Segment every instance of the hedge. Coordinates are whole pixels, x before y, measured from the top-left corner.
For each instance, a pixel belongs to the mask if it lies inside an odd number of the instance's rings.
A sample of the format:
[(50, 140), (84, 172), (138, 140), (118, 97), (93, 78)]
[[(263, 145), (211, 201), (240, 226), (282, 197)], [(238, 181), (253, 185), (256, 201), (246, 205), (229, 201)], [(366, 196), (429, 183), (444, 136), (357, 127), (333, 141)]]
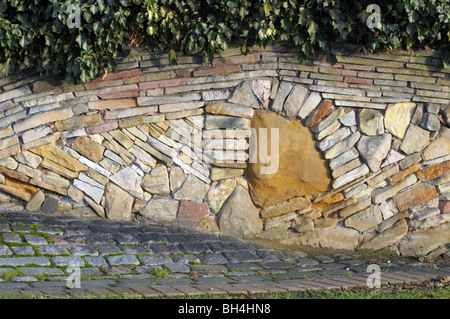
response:
[[(297, 49), (302, 59), (317, 53), (327, 54), (328, 62), (335, 63), (333, 49), (348, 44), (353, 44), (369, 52), (431, 48), (444, 50), (443, 66), (450, 69), (450, 0), (395, 0), (377, 1), (379, 11), (366, 10), (374, 1), (347, 0), (343, 1), (313, 0), (298, 1), (294, 0), (275, 1), (263, 0), (116, 0), (0, 0), (0, 71), (9, 76), (21, 67), (33, 68), (42, 74), (63, 73), (68, 82), (86, 81), (95, 77), (106, 69), (114, 71), (119, 57), (139, 49), (169, 52), (170, 61), (176, 64), (177, 52), (204, 55), (205, 61), (210, 62), (216, 54), (232, 46), (239, 46), (245, 55), (252, 46), (279, 45)], [(367, 20), (380, 23), (369, 27)]]

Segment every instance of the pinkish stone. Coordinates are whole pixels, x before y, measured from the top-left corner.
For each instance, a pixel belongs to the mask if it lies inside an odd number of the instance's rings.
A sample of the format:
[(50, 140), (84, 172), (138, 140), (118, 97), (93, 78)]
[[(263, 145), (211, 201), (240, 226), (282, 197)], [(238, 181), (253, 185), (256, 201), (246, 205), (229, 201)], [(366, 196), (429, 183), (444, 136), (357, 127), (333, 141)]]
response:
[(440, 201), (439, 204), (439, 208), (442, 214), (445, 214), (450, 213), (450, 201), (447, 201), (443, 200), (445, 201)]
[(184, 200), (181, 200), (180, 207), (178, 211), (178, 220), (184, 224), (193, 225), (197, 224), (199, 221), (208, 215), (208, 204), (204, 203), (192, 202)]
[(118, 128), (118, 122), (114, 120), (115, 121), (105, 121), (104, 123), (94, 126), (88, 127), (85, 129), (87, 134), (89, 135), (94, 134), (98, 134), (114, 130)]

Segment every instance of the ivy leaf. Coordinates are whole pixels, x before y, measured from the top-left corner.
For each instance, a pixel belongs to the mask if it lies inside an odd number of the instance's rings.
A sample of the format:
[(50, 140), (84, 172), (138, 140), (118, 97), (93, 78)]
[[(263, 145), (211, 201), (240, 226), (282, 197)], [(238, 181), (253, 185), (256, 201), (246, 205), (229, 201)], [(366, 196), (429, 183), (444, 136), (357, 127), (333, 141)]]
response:
[(175, 50), (173, 49), (171, 49), (168, 54), (169, 62), (171, 64), (177, 64), (177, 54)]
[(337, 63), (337, 59), (335, 55), (331, 53), (330, 53), (328, 54), (327, 54), (326, 58), (326, 62), (330, 64), (331, 65), (335, 65)]
[(8, 58), (5, 63), (4, 62), (1, 66), (1, 71), (7, 76), (13, 74), (15, 68), (14, 65), (15, 64), (13, 60), (14, 59)]
[(94, 23), (93, 28), (94, 32), (98, 35), (101, 31), (103, 28), (103, 26), (101, 22), (98, 21)]
[(4, 0), (0, 0), (0, 13), (2, 13), (6, 11), (7, 7), (7, 6)]
[(311, 21), (309, 25), (308, 30), (307, 30), (310, 36), (314, 35), (319, 29), (318, 25), (313, 21)]

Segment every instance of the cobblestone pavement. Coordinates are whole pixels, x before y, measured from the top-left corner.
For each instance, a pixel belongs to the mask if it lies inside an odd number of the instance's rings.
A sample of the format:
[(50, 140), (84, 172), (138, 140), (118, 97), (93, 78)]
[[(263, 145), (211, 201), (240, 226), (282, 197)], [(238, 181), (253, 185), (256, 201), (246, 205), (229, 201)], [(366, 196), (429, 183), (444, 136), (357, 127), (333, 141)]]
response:
[[(253, 294), (279, 291), (283, 292), (309, 289), (342, 288), (361, 286), (366, 287), (369, 261), (356, 254), (335, 254), (320, 256), (309, 256), (304, 253), (292, 253), (253, 243), (246, 243), (230, 237), (211, 235), (174, 227), (167, 228), (133, 223), (114, 222), (102, 219), (89, 219), (72, 216), (60, 216), (20, 212), (0, 213), (0, 295), (20, 296), (24, 294), (52, 298), (106, 297), (111, 296), (159, 297), (186, 296), (206, 294)], [(381, 268), (381, 284), (409, 282), (435, 278), (440, 275), (450, 276), (450, 268), (432, 269), (427, 264), (384, 261), (378, 264)], [(78, 283), (75, 278), (80, 278), (79, 287), (70, 288)]]

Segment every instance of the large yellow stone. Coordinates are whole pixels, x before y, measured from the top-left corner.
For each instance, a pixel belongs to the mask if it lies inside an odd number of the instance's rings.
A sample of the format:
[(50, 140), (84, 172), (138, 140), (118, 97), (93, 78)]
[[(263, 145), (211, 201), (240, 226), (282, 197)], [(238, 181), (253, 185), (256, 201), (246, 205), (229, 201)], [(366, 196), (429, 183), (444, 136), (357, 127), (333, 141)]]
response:
[(70, 170), (77, 172), (87, 170), (87, 166), (81, 163), (75, 158), (69, 155), (65, 152), (53, 144), (44, 145), (28, 150), (33, 153), (34, 153), (43, 157)]
[[(250, 192), (253, 202), (260, 207), (266, 208), (292, 198), (307, 195), (311, 195), (326, 191), (331, 188), (331, 173), (326, 162), (322, 157), (319, 150), (315, 146), (311, 131), (296, 120), (290, 121), (281, 116), (265, 112), (257, 112), (252, 121), (252, 128), (256, 129), (258, 140), (258, 154), (264, 132), (261, 128), (267, 128), (267, 153), (270, 160), (262, 158), (258, 155), (257, 161), (251, 158), (247, 171)], [(278, 128), (278, 142), (275, 138), (273, 142), (278, 143), (278, 169), (272, 173), (268, 174), (273, 169), (268, 169), (276, 160), (276, 144), (272, 145), (272, 134), (276, 134), (276, 128)], [(269, 163), (262, 163), (265, 159)]]

